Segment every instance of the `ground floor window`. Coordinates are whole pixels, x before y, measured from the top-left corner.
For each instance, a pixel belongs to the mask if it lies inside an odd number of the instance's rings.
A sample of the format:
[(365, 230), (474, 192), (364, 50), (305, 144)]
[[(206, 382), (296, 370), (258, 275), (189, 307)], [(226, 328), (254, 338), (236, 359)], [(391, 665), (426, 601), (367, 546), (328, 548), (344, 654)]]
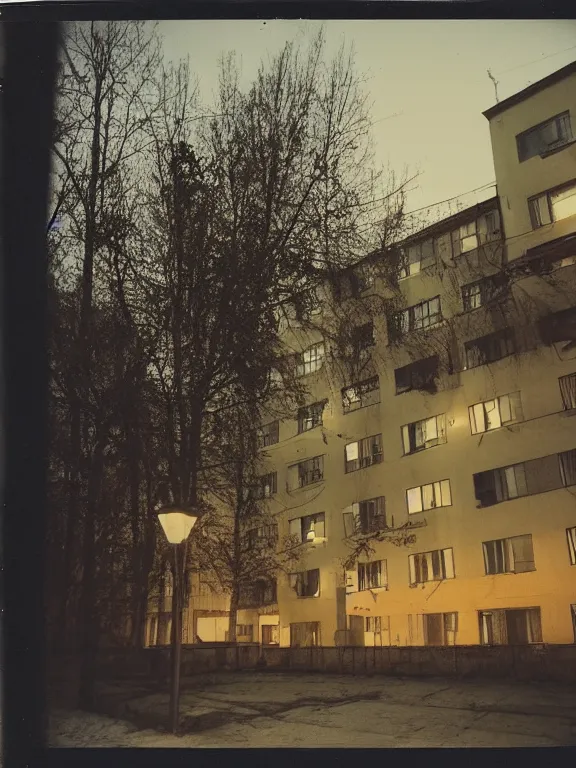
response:
[(364, 637), (364, 645), (369, 647), (372, 646), (390, 646), (390, 616), (365, 616)]
[(279, 645), (279, 625), (263, 625), (262, 628), (262, 640), (261, 638), (262, 645)]
[(253, 642), (253, 625), (237, 624), (236, 633), (237, 639), (241, 639), (246, 642)]
[(457, 621), (458, 615), (455, 611), (450, 613), (424, 614), (423, 619), (425, 645), (434, 646), (447, 646), (456, 644)]
[(311, 647), (320, 645), (320, 622), (300, 622), (290, 624), (290, 647)]
[(480, 634), (481, 645), (523, 645), (542, 642), (541, 617), (539, 607), (521, 609), (502, 609), (479, 612)]

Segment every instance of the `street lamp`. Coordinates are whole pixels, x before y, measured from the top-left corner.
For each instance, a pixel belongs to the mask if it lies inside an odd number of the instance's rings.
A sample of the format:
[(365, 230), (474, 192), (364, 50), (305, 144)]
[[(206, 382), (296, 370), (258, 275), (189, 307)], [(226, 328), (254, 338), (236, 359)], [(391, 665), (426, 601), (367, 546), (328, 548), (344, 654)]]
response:
[(177, 505), (162, 506), (158, 511), (158, 518), (169, 544), (173, 546), (174, 568), (172, 606), (171, 679), (170, 702), (170, 723), (172, 732), (176, 733), (178, 729), (179, 716), (180, 668), (182, 629), (180, 624), (182, 591), (181, 586), (181, 576), (183, 572), (183, 565), (182, 558), (184, 550), (183, 546), (199, 516), (197, 512)]

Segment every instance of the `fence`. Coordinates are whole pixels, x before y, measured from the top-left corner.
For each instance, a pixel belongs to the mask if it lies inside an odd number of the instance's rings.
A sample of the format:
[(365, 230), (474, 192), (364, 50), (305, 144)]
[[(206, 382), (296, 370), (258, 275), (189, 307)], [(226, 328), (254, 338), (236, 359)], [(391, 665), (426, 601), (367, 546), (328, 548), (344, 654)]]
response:
[[(212, 672), (237, 670), (318, 672), (346, 674), (406, 676), (423, 677), (430, 676), (576, 683), (576, 645), (412, 647), (334, 647), (284, 648), (245, 643), (236, 645), (228, 644), (182, 647), (182, 675), (187, 676)], [(124, 649), (102, 653), (98, 661), (97, 676), (101, 679), (144, 679), (167, 680), (170, 668), (168, 648), (150, 648), (137, 651)], [(49, 677), (53, 682), (69, 679), (77, 665), (74, 658), (56, 657), (50, 667)]]

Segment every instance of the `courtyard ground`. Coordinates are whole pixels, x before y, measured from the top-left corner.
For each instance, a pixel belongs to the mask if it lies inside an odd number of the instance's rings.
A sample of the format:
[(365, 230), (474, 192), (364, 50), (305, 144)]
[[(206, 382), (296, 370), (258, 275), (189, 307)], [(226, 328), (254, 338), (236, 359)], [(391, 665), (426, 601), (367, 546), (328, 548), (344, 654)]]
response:
[(51, 711), (48, 740), (50, 746), (67, 747), (396, 747), (485, 747), (576, 746), (576, 689), (551, 684), (427, 679), (243, 672), (213, 675), (209, 678), (185, 680), (181, 697), (182, 735), (177, 737), (149, 727), (165, 718), (168, 705), (168, 693), (151, 693), (144, 688), (108, 685), (101, 690), (102, 697), (118, 711), (118, 702), (129, 709), (130, 722), (101, 715), (58, 709)]

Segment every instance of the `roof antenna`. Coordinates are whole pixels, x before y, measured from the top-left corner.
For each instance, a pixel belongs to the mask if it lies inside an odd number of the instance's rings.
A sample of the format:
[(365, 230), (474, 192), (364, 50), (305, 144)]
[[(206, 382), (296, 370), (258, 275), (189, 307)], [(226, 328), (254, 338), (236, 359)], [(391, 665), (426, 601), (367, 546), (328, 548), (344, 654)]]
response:
[(498, 104), (499, 101), (498, 96), (497, 85), (498, 87), (498, 82), (493, 75), (490, 69), (488, 69), (487, 72), (489, 78), (490, 78), (494, 85), (495, 93), (495, 99)]

